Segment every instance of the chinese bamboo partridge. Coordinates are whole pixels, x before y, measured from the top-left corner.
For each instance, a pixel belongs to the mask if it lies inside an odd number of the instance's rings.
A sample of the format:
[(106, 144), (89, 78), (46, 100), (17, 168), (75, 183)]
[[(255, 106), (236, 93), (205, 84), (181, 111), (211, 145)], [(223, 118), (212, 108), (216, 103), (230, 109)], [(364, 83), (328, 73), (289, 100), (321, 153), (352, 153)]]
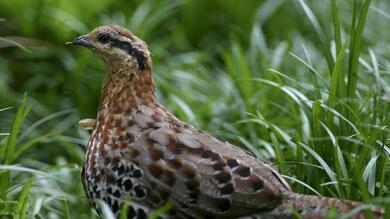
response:
[[(152, 76), (152, 62), (146, 44), (124, 28), (113, 25), (97, 27), (90, 33), (76, 38), (71, 44), (84, 46), (96, 53), (107, 65), (107, 73), (97, 117), (87, 148), (85, 162), (82, 174), (83, 183), (88, 197), (99, 213), (99, 208), (96, 203), (97, 199), (104, 200), (110, 208), (117, 217), (125, 200), (130, 200), (131, 205), (127, 214), (128, 218), (145, 218), (153, 211), (160, 208), (167, 202), (171, 203), (172, 209), (160, 217), (169, 218), (295, 218), (294, 212), (302, 215), (306, 218), (326, 218), (330, 208), (334, 208), (339, 216), (361, 204), (357, 202), (294, 193), (279, 173), (266, 163), (245, 152), (241, 149), (210, 134), (179, 120), (159, 104), (154, 94), (155, 86)], [(383, 209), (373, 208), (373, 215), (377, 218), (383, 218)], [(353, 217), (364, 218), (364, 213), (360, 212)], [(83, 124), (93, 124), (89, 120)]]

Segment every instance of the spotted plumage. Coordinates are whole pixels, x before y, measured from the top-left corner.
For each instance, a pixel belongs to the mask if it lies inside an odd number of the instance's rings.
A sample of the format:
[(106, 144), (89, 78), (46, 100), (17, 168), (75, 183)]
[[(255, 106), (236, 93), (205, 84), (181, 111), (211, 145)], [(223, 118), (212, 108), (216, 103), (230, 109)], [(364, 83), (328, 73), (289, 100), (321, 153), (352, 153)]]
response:
[[(297, 212), (308, 218), (325, 218), (330, 208), (335, 207), (339, 215), (349, 211), (360, 204), (355, 202), (293, 193), (283, 178), (268, 164), (248, 154), (241, 149), (210, 134), (181, 121), (159, 104), (154, 94), (155, 87), (152, 75), (152, 63), (146, 44), (124, 28), (113, 25), (109, 25), (96, 28), (90, 33), (77, 38), (73, 43), (90, 48), (94, 52), (104, 61), (107, 67), (107, 75), (96, 121), (84, 120), (82, 124), (93, 129), (88, 145), (82, 176), (87, 196), (99, 213), (100, 211), (95, 200), (99, 199), (107, 202), (116, 217), (126, 200), (132, 201), (127, 213), (127, 218), (145, 218), (152, 212), (168, 203), (173, 207), (161, 217), (174, 218), (294, 218), (293, 212)], [(383, 218), (382, 209), (373, 209), (377, 218)], [(354, 218), (364, 218), (364, 214), (360, 212)]]

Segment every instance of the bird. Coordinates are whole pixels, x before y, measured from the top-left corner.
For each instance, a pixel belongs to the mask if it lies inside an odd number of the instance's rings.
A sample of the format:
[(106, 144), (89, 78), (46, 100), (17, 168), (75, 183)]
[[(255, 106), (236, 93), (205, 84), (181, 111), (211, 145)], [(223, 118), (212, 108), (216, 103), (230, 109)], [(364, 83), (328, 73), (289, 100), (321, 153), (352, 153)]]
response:
[[(267, 162), (255, 157), (239, 147), (221, 139), (212, 134), (180, 120), (159, 103), (155, 94), (156, 88), (152, 73), (152, 60), (147, 44), (125, 28), (112, 24), (96, 27), (89, 33), (78, 37), (69, 43), (88, 48), (104, 62), (106, 67), (106, 75), (96, 119), (90, 119), (79, 121), (82, 126), (92, 129), (86, 148), (85, 159), (81, 174), (82, 182), (87, 197), (98, 213), (102, 214), (98, 200), (104, 201), (109, 207), (115, 217), (119, 217), (124, 205), (130, 203), (126, 211), (127, 218), (145, 218), (164, 206), (169, 206), (168, 210), (160, 214), (159, 218), (236, 218), (281, 219), (296, 218), (297, 214), (307, 219), (316, 219), (325, 218), (333, 212), (337, 218), (356, 209), (352, 218), (365, 218), (366, 212), (360, 209), (362, 203), (354, 201), (294, 193), (284, 178)], [(368, 209), (374, 218), (384, 218), (384, 209), (374, 206)]]

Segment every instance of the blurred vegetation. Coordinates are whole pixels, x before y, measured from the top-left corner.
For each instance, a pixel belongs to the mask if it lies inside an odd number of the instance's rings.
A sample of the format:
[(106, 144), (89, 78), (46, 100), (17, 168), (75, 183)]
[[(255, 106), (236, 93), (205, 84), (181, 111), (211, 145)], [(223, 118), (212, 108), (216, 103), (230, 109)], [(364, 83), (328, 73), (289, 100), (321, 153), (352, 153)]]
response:
[(388, 209), (390, 173), (389, 165), (390, 79), (390, 2), (386, 0), (313, 1), (305, 0), (252, 0), (240, 1), (176, 0), (118, 1), (98, 0), (75, 1), (53, 0), (15, 0), (0, 2), (0, 215), (11, 215), (15, 218), (96, 218), (83, 193), (79, 175), (88, 133), (77, 125), (78, 119), (95, 117), (104, 75), (104, 66), (89, 50), (63, 45), (67, 42), (99, 25), (113, 23), (126, 27), (149, 44), (154, 64), (154, 75), (158, 85), (158, 99), (180, 118), (242, 146), (257, 156), (271, 160), (292, 185), (295, 191), (311, 194), (318, 194), (382, 204)]

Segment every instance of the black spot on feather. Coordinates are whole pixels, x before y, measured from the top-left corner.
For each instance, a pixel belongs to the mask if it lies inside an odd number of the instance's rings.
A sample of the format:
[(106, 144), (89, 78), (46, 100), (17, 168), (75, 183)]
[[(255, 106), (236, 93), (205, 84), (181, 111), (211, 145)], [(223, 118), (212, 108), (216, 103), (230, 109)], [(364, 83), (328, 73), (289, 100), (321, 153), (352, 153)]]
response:
[(251, 173), (249, 172), (251, 172), (249, 167), (245, 166), (239, 166), (237, 170), (237, 173), (242, 177), (249, 177)]
[(146, 196), (146, 192), (142, 186), (141, 185), (137, 185), (134, 187), (135, 195), (137, 198), (142, 198)]
[(128, 179), (124, 181), (123, 186), (124, 186), (126, 191), (129, 191), (133, 186), (133, 184), (131, 180), (129, 179)]
[(220, 184), (226, 183), (230, 181), (232, 178), (229, 172), (220, 172), (220, 173), (216, 175), (216, 178)]
[(112, 209), (113, 213), (117, 213), (117, 212), (119, 209), (118, 201), (114, 201), (113, 206), (112, 204)]
[(233, 168), (239, 165), (237, 160), (235, 159), (228, 159), (227, 162), (229, 167), (232, 168)]
[(226, 166), (226, 162), (225, 161), (221, 159), (222, 160), (220, 160), (217, 162), (213, 164), (213, 168), (216, 172), (217, 171), (223, 170), (223, 167)]
[(116, 198), (120, 198), (120, 194), (121, 195), (119, 190), (116, 190), (113, 194)]
[(234, 193), (234, 186), (230, 183), (225, 185), (220, 189), (221, 193), (221, 194), (226, 195), (228, 195)]
[(258, 179), (259, 180), (254, 180), (252, 183), (252, 184), (254, 191), (258, 191), (264, 188), (264, 182), (262, 180)]
[(210, 150), (207, 150), (203, 151), (201, 155), (203, 159), (204, 158), (208, 158), (214, 153)]

